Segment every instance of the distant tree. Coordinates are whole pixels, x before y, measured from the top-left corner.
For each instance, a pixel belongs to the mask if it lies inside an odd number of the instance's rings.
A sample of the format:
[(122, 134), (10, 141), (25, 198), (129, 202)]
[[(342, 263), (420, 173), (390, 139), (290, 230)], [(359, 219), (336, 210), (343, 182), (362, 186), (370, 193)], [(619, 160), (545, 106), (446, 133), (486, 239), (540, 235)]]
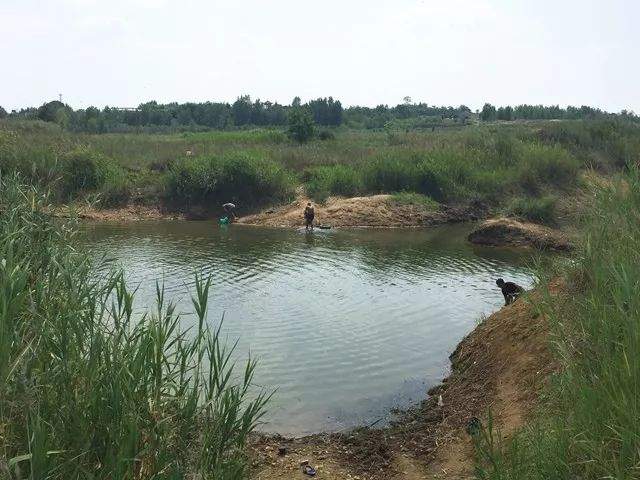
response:
[(337, 126), (342, 123), (342, 106), (339, 101), (335, 101), (331, 96), (327, 98), (320, 98), (311, 101), (307, 104), (313, 116), (314, 120), (317, 124), (328, 126), (332, 125)]
[(59, 118), (58, 111), (61, 110), (70, 109), (66, 105), (59, 101), (51, 101), (40, 106), (37, 110), (37, 118), (44, 121), (51, 122), (55, 122)]
[(291, 106), (295, 108), (302, 106), (301, 105), (301, 100), (299, 96), (296, 96), (292, 101)]
[(234, 124), (238, 126), (245, 125), (251, 123), (251, 118), (253, 107), (250, 96), (249, 95), (245, 95), (240, 97), (233, 103), (232, 108), (233, 116), (234, 120)]
[(498, 108), (497, 113), (497, 118), (498, 120), (502, 120), (511, 121), (513, 118), (513, 108), (510, 106), (505, 106), (507, 107), (502, 107)]
[(307, 109), (299, 107), (300, 108), (294, 108), (289, 112), (288, 130), (288, 134), (290, 138), (301, 143), (304, 143), (310, 140), (314, 134), (314, 123), (311, 115)]
[(407, 96), (403, 97), (403, 102), (405, 105), (409, 105), (412, 104), (412, 98), (410, 96)]
[(1, 106), (0, 107), (0, 119), (6, 118), (8, 115), (7, 111)]
[(480, 116), (481, 120), (486, 121), (491, 121), (496, 119), (496, 108), (492, 105), (488, 103), (485, 103), (481, 112)]

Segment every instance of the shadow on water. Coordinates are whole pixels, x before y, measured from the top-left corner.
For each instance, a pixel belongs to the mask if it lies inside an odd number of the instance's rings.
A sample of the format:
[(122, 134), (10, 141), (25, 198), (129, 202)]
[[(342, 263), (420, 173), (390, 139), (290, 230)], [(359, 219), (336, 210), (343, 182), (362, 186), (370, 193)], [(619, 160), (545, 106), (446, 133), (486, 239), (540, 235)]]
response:
[[(105, 255), (124, 267), (130, 284), (140, 285), (137, 300), (139, 310), (153, 302), (156, 279), (164, 279), (167, 293), (182, 312), (191, 312), (189, 296), (195, 272), (211, 275), (213, 282), (208, 320), (215, 323), (225, 314), (224, 330), (232, 340), (239, 339), (238, 356), (250, 352), (261, 359), (255, 381), (266, 388), (279, 388), (264, 429), (289, 434), (302, 434), (326, 430), (334, 430), (373, 421), (388, 414), (393, 407), (402, 407), (423, 397), (427, 389), (442, 378), (448, 367), (448, 355), (460, 339), (472, 329), (480, 315), (495, 311), (503, 302), (494, 282), (496, 277), (510, 278), (526, 286), (532, 285), (531, 253), (472, 247), (465, 240), (470, 227), (463, 225), (407, 230), (335, 230), (310, 232), (237, 226), (222, 227), (206, 222), (146, 222), (122, 225), (106, 224), (86, 225), (86, 240), (98, 256)], [(193, 318), (187, 314), (183, 320), (188, 327)]]

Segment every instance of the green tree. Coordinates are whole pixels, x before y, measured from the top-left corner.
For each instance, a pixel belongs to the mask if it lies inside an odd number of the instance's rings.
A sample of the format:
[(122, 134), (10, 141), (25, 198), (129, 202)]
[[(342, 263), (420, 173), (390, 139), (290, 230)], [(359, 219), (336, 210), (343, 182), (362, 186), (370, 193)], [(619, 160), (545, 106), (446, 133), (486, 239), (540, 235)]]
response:
[(492, 105), (488, 103), (485, 103), (481, 112), (480, 116), (482, 121), (491, 121), (496, 119), (496, 108)]
[(289, 137), (301, 143), (309, 141), (314, 136), (314, 123), (311, 115), (308, 110), (301, 108), (293, 108), (289, 114), (289, 120), (288, 133)]
[(233, 103), (232, 108), (234, 123), (237, 126), (246, 125), (251, 122), (251, 117), (253, 106), (251, 99), (249, 95), (245, 95), (240, 97)]
[(37, 117), (41, 120), (49, 122), (54, 122), (60, 119), (59, 110), (65, 111), (71, 109), (60, 101), (51, 101), (40, 106), (37, 111)]
[(0, 119), (6, 118), (7, 116), (8, 115), (6, 110), (1, 106), (0, 107)]
[(502, 120), (511, 121), (513, 118), (513, 109), (510, 105), (505, 107), (500, 107), (497, 111), (497, 118), (498, 120)]

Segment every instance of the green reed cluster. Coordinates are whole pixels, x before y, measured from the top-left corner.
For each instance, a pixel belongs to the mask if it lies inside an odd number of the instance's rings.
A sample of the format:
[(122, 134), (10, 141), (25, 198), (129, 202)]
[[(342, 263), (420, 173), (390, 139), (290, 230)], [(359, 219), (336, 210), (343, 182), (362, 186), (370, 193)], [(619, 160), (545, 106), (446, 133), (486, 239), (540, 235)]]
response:
[(145, 314), (134, 310), (134, 292), (128, 289), (121, 273), (96, 275), (97, 267), (74, 241), (75, 225), (55, 220), (47, 214), (47, 198), (33, 188), (23, 186), (14, 178), (0, 180), (0, 397), (0, 479), (169, 479), (192, 478), (243, 479), (246, 467), (245, 440), (263, 415), (268, 394), (251, 386), (256, 363), (251, 359), (239, 370), (233, 362), (234, 346), (228, 347), (221, 337), (220, 324), (211, 327), (206, 321), (209, 281), (197, 277), (193, 302), (198, 326), (185, 330), (172, 304), (166, 300), (161, 286), (157, 286), (157, 304)]

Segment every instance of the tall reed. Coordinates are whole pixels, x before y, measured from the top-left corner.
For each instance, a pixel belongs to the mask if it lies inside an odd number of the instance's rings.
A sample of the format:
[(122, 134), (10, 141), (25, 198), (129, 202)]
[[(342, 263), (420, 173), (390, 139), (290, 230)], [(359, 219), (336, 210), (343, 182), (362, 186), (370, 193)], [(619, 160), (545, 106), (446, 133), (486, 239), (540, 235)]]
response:
[(640, 181), (636, 167), (629, 166), (630, 173), (622, 180), (611, 185), (599, 188), (594, 209), (588, 213), (584, 227), (584, 242), (577, 261), (564, 267), (569, 297), (563, 301), (549, 296), (540, 306), (548, 313), (561, 372), (550, 388), (545, 402), (536, 418), (512, 439), (504, 443), (491, 432), (480, 437), (478, 473), (479, 478), (492, 480), (588, 479), (610, 479), (627, 480), (640, 478), (640, 295)]
[(234, 346), (227, 346), (220, 336), (220, 323), (212, 328), (206, 320), (209, 280), (197, 277), (193, 305), (198, 320), (195, 329), (184, 330), (172, 303), (166, 300), (162, 287), (157, 285), (157, 302), (150, 312), (137, 315), (134, 311), (134, 292), (127, 287), (122, 272), (98, 277), (88, 255), (75, 245), (75, 225), (52, 220), (46, 213), (47, 198), (33, 188), (20, 185), (16, 179), (0, 178), (0, 437), (0, 479), (166, 479), (195, 478), (240, 479), (246, 474), (245, 441), (263, 414), (269, 395), (251, 386), (256, 362), (250, 359), (239, 371), (233, 361)]

